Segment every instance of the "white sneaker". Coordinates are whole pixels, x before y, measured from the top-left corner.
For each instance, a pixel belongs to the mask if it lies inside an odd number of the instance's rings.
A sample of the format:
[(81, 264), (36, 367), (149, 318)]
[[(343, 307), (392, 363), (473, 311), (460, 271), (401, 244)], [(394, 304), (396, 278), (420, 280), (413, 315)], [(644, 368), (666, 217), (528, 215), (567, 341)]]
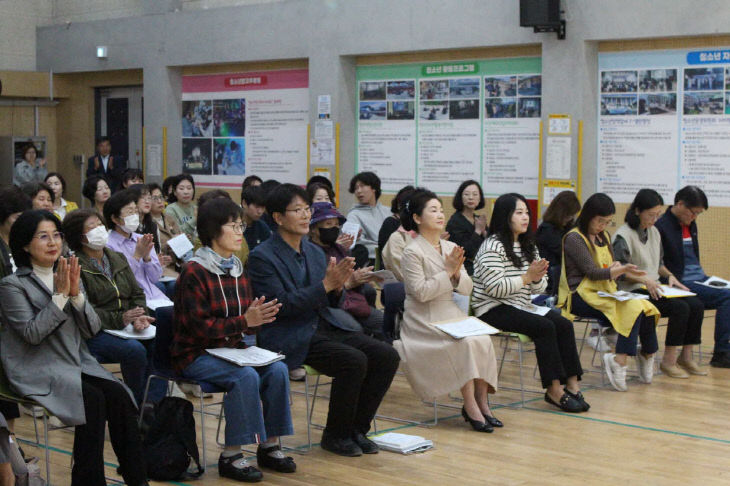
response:
[(289, 375), (290, 381), (303, 381), (305, 378), (306, 373), (304, 368), (303, 367), (300, 367), (289, 370)]
[(627, 366), (622, 366), (615, 361), (615, 353), (605, 353), (602, 357), (608, 378), (612, 386), (618, 391), (627, 392), (626, 380)]
[(180, 389), (180, 385), (179, 385), (175, 382), (173, 382), (171, 391), (170, 396), (174, 397), (183, 398), (185, 399), (186, 397), (185, 393)]
[(194, 385), (187, 383), (180, 383), (179, 386), (181, 391), (188, 394), (192, 394), (194, 396), (200, 398), (202, 394), (202, 398), (209, 398), (214, 395), (211, 393), (203, 393), (199, 385)]
[(637, 365), (639, 373), (639, 381), (642, 383), (649, 384), (652, 382), (654, 371), (654, 363), (655, 355), (651, 355), (648, 359), (640, 353), (637, 353), (636, 358)]
[(599, 335), (589, 336), (586, 341), (591, 348), (595, 349), (599, 352), (605, 353), (611, 351), (611, 348), (606, 341), (604, 337)]

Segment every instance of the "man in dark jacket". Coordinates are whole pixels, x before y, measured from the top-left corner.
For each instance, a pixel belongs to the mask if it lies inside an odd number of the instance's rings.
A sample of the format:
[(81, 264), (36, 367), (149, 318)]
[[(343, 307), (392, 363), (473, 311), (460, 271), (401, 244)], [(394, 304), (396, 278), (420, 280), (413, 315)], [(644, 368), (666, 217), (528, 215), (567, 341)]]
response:
[(126, 169), (126, 161), (122, 158), (111, 155), (112, 146), (108, 137), (100, 137), (96, 143), (96, 154), (88, 159), (88, 164), (86, 174), (87, 178), (94, 175), (106, 177), (110, 184), (113, 193), (120, 187), (122, 176)]
[(656, 223), (656, 227), (660, 232), (664, 254), (664, 263), (673, 275), (699, 297), (707, 309), (716, 309), (713, 357), (710, 363), (712, 367), (730, 368), (730, 288), (713, 287), (700, 283), (708, 279), (700, 263), (698, 235), (696, 219), (702, 212), (708, 209), (708, 201), (704, 192), (697, 186), (685, 186), (675, 196), (674, 203)]

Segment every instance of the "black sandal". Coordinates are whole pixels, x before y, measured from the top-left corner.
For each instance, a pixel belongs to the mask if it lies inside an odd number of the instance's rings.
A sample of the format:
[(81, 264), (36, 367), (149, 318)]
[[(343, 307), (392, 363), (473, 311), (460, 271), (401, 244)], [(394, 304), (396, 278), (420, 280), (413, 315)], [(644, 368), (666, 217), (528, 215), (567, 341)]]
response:
[(546, 402), (555, 406), (566, 412), (571, 413), (578, 413), (583, 411), (583, 407), (580, 402), (564, 392), (560, 399), (559, 403), (555, 402), (549, 395), (546, 391), (544, 398)]

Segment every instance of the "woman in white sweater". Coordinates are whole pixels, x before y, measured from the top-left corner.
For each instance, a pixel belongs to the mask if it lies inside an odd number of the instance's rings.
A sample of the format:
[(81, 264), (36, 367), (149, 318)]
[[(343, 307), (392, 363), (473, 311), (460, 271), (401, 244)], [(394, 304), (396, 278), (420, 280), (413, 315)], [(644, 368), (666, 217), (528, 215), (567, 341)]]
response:
[(534, 342), (542, 383), (546, 390), (545, 401), (567, 412), (582, 412), (590, 409), (578, 386), (582, 372), (572, 323), (554, 310), (546, 311), (531, 304), (530, 294), (543, 292), (547, 286), (548, 261), (540, 258), (530, 227), (530, 215), (526, 200), (522, 195), (512, 193), (500, 196), (495, 203), (489, 227), (489, 235), (478, 252), (474, 264), (472, 304), (476, 316), (502, 331), (519, 333), (529, 336)]

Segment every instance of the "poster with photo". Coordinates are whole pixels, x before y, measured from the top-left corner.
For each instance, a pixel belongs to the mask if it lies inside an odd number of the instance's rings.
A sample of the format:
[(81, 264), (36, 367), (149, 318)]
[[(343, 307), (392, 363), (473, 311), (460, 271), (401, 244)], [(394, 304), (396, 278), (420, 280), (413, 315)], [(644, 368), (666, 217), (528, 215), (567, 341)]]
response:
[(676, 191), (685, 185), (694, 184), (702, 187), (713, 206), (730, 206), (730, 153), (727, 149), (730, 139), (730, 48), (714, 48), (703, 50), (678, 50), (623, 53), (600, 53), (599, 60), (598, 166), (597, 171), (598, 191), (607, 193), (618, 202), (630, 203), (640, 188), (650, 187), (660, 192), (666, 201), (672, 201)]
[(309, 99), (307, 70), (282, 70), (275, 71), (189, 76), (183, 76), (182, 125), (183, 171), (194, 175), (197, 185), (204, 187), (239, 188), (245, 176), (254, 174), (264, 179), (276, 179), (282, 182), (299, 183), (307, 177), (307, 132)]
[(467, 179), (479, 180), (485, 187), (485, 193), (501, 194), (504, 187), (524, 194), (531, 199), (537, 196), (539, 157), (539, 122), (541, 114), (541, 67), (539, 58), (516, 58), (499, 60), (380, 66), (362, 66), (357, 68), (357, 92), (356, 171), (374, 171), (381, 177), (383, 192), (396, 193), (403, 185), (413, 184), (425, 186), (441, 195), (453, 195), (461, 182)]

